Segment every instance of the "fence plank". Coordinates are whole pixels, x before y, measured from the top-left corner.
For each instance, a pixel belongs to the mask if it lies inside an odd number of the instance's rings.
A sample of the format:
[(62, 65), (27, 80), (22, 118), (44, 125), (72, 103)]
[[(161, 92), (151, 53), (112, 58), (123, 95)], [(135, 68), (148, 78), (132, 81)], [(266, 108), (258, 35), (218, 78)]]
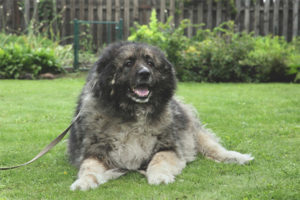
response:
[(283, 1), (283, 35), (287, 40), (288, 36), (288, 14), (289, 10), (288, 5), (289, 4), (288, 0), (284, 0), (286, 1)]
[(112, 1), (106, 1), (106, 19), (104, 20), (108, 21), (112, 21)]
[(187, 34), (188, 37), (192, 37), (193, 27), (192, 28), (193, 16), (193, 7), (190, 7), (188, 10), (188, 16), (191, 23), (188, 27)]
[(270, 0), (265, 0), (264, 11), (264, 35), (270, 34), (269, 33), (269, 25), (270, 9)]
[(250, 0), (245, 0), (245, 18), (244, 23), (245, 31), (248, 33), (250, 29)]
[(94, 0), (89, 0), (88, 3), (88, 20), (93, 21), (94, 19)]
[(175, 0), (170, 0), (170, 9), (169, 7), (170, 12), (169, 16), (173, 16), (171, 23), (172, 24), (170, 25), (175, 27)]
[(30, 18), (30, 0), (25, 0), (24, 8), (24, 12), (25, 26), (27, 28), (29, 24)]
[(299, 15), (298, 17), (299, 13), (299, 0), (294, 0), (293, 5), (293, 31), (292, 36), (295, 37), (298, 35), (298, 27)]
[(133, 17), (134, 19), (132, 20), (138, 22), (139, 18), (139, 10), (138, 12), (139, 5), (139, 1), (138, 0), (134, 0), (133, 11)]
[[(103, 25), (99, 24), (98, 26), (97, 24), (97, 39), (98, 45), (97, 45), (98, 47), (101, 46), (101, 45), (103, 41)], [(103, 0), (97, 0), (98, 3), (97, 10), (98, 21), (103, 21)]]
[(75, 8), (76, 10), (75, 4), (75, 0), (70, 0), (70, 5), (71, 5), (70, 9), (70, 13), (71, 27), (72, 35), (74, 31), (74, 25), (73, 21), (75, 18)]
[(120, 6), (120, 0), (115, 0), (115, 19), (116, 21), (120, 20), (121, 16), (121, 14), (120, 11), (121, 13)]
[(165, 22), (165, 16), (166, 2), (165, 0), (160, 0), (160, 10), (159, 8), (160, 12), (160, 20), (161, 22)]
[(184, 6), (183, 1), (180, 1), (179, 4), (179, 13), (180, 11), (179, 18), (179, 24), (182, 19), (183, 21), (184, 16)]
[(259, 35), (260, 25), (260, 0), (256, 0), (255, 6), (254, 21), (254, 31), (256, 36)]
[(211, 29), (213, 28), (212, 23), (212, 10), (213, 6), (212, 8), (213, 4), (213, 0), (208, 0), (208, 4), (207, 19), (207, 28)]
[(216, 15), (216, 24), (217, 26), (221, 24), (222, 20), (222, 1), (218, 1), (217, 3), (217, 7), (216, 10), (217, 8)]
[(80, 20), (84, 20), (85, 19), (84, 16), (85, 5), (84, 0), (79, 0), (79, 18)]
[(4, 10), (4, 0), (0, 0), (0, 19), (1, 17), (0, 22), (0, 31), (3, 31), (5, 29), (5, 25)]
[[(8, 32), (10, 28), (13, 27), (13, 3), (12, 1), (8, 1), (6, 4), (5, 15), (6, 13), (6, 29)], [(30, 20), (30, 12), (29, 14), (29, 22)]]
[(38, 7), (38, 2), (37, 1), (33, 1), (34, 5), (34, 17), (33, 15), (36, 24), (40, 23), (39, 22), (38, 13), (38, 9), (37, 11)]
[(201, 2), (198, 2), (197, 7), (197, 16), (198, 24), (203, 23), (203, 1), (199, 1)]
[[(237, 14), (235, 18), (236, 30), (237, 32), (241, 31), (241, 24), (240, 20), (241, 16), (241, 2), (240, 0), (236, 0), (236, 4), (235, 5), (237, 10)], [(223, 19), (222, 20), (223, 22)]]
[(61, 36), (63, 40), (62, 43), (65, 44), (66, 44), (66, 41), (64, 39), (67, 35), (67, 11), (66, 0), (61, 0), (61, 8), (62, 18), (62, 22), (61, 27), (62, 25), (61, 32)]
[(130, 0), (124, 0), (124, 38), (126, 41), (129, 35), (130, 18)]
[(273, 24), (273, 34), (278, 35), (279, 33), (279, 12), (280, 0), (276, 0), (274, 3), (274, 9)]

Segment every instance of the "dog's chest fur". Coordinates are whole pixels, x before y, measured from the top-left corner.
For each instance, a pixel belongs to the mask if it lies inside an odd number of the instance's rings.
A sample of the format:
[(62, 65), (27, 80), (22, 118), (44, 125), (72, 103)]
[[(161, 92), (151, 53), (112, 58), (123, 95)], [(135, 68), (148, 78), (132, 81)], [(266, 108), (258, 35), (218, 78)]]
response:
[(131, 170), (135, 170), (139, 169), (144, 162), (150, 159), (153, 153), (153, 150), (157, 142), (157, 130), (149, 127), (146, 117), (147, 114), (146, 111), (141, 110), (137, 112), (137, 120), (136, 122), (120, 124), (117, 132), (113, 133), (114, 138), (113, 143), (114, 148), (109, 154), (111, 158), (118, 167), (127, 169)]

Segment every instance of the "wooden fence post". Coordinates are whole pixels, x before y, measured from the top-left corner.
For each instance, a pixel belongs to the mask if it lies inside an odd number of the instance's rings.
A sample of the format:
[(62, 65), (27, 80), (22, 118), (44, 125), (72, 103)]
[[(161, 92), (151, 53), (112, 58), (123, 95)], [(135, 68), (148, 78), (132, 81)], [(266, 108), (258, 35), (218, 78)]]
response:
[(193, 29), (192, 25), (193, 21), (193, 7), (191, 6), (188, 10), (188, 15), (190, 23), (188, 27), (187, 34), (187, 35), (190, 39), (192, 37)]
[(287, 40), (288, 38), (288, 16), (289, 12), (288, 14), (289, 10), (288, 5), (289, 4), (288, 0), (284, 0), (283, 3), (283, 35)]
[(4, 0), (0, 0), (0, 19), (1, 17), (0, 22), (0, 31), (4, 31), (5, 29), (5, 24), (4, 9)]
[(67, 26), (71, 25), (70, 24), (70, 22), (67, 22), (67, 7), (66, 0), (61, 0), (61, 5), (62, 15), (61, 32), (61, 36), (63, 40), (62, 41), (63, 44), (66, 44), (67, 40), (66, 42), (65, 38), (67, 35)]
[(212, 14), (213, 4), (213, 0), (206, 0), (208, 1), (208, 5), (207, 18), (207, 28), (211, 29), (213, 28), (212, 21)]
[[(97, 13), (98, 17), (98, 21), (103, 21), (103, 0), (97, 0), (98, 4), (97, 8), (98, 12)], [(98, 45), (96, 46), (100, 47), (103, 40), (103, 36), (102, 38), (103, 32), (102, 27), (104, 27), (100, 24), (98, 25), (97, 26), (97, 39)]]
[(24, 16), (25, 22), (25, 26), (27, 29), (30, 21), (30, 0), (25, 0), (24, 5)]
[(256, 36), (260, 35), (259, 34), (260, 26), (260, 0), (256, 0), (255, 6), (254, 21), (254, 31)]
[(165, 21), (165, 12), (166, 6), (165, 8), (166, 4), (166, 1), (164, 0), (160, 0), (160, 21), (164, 23)]
[(237, 11), (236, 18), (235, 16), (235, 21), (236, 27), (235, 29), (238, 33), (241, 29), (241, 24), (240, 20), (241, 14), (241, 0), (236, 0), (235, 3), (237, 4), (235, 4)]
[(130, 0), (124, 0), (124, 38), (126, 41), (129, 35), (130, 18)]
[[(139, 13), (138, 8), (139, 10), (139, 1), (138, 0), (134, 0), (133, 11), (133, 17), (134, 19), (132, 20), (138, 22), (139, 18)], [(115, 19), (118, 20), (120, 19)]]
[(299, 13), (299, 0), (294, 0), (293, 5), (293, 31), (292, 36), (294, 37), (298, 36), (298, 29)]
[(244, 23), (245, 31), (248, 33), (250, 29), (250, 0), (245, 0), (245, 18)]
[(216, 15), (216, 26), (219, 26), (221, 24), (222, 20), (222, 1), (218, 1), (217, 3), (217, 7), (216, 10), (217, 8)]
[(269, 33), (269, 25), (270, 9), (270, 0), (265, 0), (264, 11), (264, 35), (268, 35)]
[(120, 15), (121, 17), (120, 10), (120, 0), (115, 0), (115, 21), (121, 20), (120, 19)]
[(274, 10), (273, 14), (274, 12), (273, 23), (273, 34), (278, 35), (279, 31), (279, 12), (280, 0), (276, 0), (274, 3)]
[(170, 22), (172, 27), (175, 27), (175, 0), (170, 0), (170, 16), (172, 16), (172, 21)]

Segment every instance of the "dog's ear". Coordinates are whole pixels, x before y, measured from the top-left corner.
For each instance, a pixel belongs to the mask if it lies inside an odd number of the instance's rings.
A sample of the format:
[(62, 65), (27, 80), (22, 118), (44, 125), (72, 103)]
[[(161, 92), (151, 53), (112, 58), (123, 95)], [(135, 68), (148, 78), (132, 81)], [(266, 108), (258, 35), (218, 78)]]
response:
[(164, 72), (165, 74), (169, 74), (170, 75), (169, 79), (170, 78), (174, 79), (175, 85), (177, 81), (176, 78), (176, 72), (174, 67), (172, 63), (164, 56), (162, 57), (163, 63), (164, 67), (163, 65)]
[(99, 74), (103, 72), (108, 65), (110, 65), (118, 53), (120, 48), (124, 45), (128, 44), (130, 42), (118, 42), (110, 45), (104, 49), (102, 54), (98, 61), (96, 63), (97, 67), (97, 71)]
[(96, 70), (98, 74), (101, 74), (107, 66), (111, 61), (111, 55), (107, 52), (105, 52), (105, 53), (101, 55), (101, 56), (95, 64), (96, 66)]

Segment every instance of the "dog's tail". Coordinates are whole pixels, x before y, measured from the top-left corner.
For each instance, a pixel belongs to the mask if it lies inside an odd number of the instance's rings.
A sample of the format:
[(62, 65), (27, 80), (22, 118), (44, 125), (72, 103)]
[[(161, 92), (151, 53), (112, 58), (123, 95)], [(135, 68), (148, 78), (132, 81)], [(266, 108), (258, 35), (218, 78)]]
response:
[(242, 154), (238, 152), (234, 151), (230, 151), (225, 148), (220, 144), (220, 140), (214, 134), (211, 130), (207, 129), (203, 125), (199, 125), (196, 134), (197, 149), (199, 153), (203, 154), (204, 156), (217, 162), (233, 163), (244, 164), (249, 163), (250, 161), (254, 159), (251, 155), (252, 154)]

